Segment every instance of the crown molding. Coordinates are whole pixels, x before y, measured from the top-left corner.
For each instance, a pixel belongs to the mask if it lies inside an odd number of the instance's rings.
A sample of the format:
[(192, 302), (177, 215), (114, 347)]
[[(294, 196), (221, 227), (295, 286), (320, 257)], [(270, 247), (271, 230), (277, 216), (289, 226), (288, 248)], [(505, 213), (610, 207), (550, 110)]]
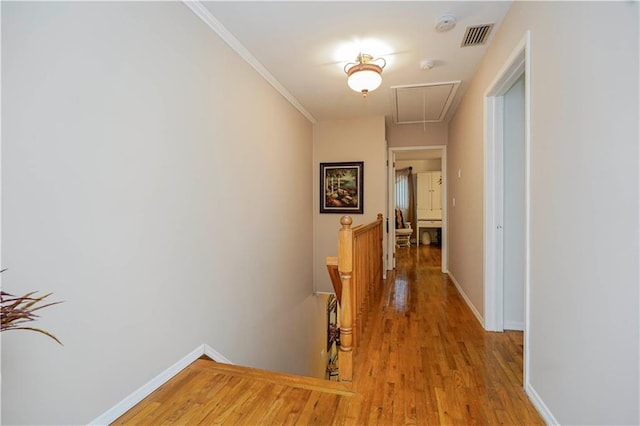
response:
[(199, 0), (182, 0), (185, 5), (220, 37), (224, 41), (243, 59), (250, 65), (275, 89), (312, 123), (317, 124), (316, 120), (288, 90), (241, 44), (239, 40), (224, 27)]

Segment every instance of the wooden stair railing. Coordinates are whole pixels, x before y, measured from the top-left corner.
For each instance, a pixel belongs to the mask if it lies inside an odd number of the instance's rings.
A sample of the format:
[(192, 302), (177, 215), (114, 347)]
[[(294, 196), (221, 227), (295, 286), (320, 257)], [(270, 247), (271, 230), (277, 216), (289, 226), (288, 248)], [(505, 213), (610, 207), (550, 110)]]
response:
[(338, 237), (338, 257), (327, 257), (326, 264), (340, 307), (340, 348), (338, 358), (340, 382), (351, 382), (353, 378), (353, 352), (357, 345), (366, 321), (366, 316), (372, 303), (379, 297), (382, 280), (383, 264), (382, 242), (383, 238), (383, 214), (378, 214), (376, 221), (366, 225), (360, 225), (352, 228), (352, 218), (344, 215), (340, 220), (341, 226)]

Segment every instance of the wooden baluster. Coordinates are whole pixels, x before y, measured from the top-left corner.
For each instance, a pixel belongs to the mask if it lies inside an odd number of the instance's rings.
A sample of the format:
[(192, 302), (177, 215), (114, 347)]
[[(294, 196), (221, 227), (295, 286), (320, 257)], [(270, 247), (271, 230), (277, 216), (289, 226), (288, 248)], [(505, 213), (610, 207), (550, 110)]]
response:
[(362, 321), (360, 325), (360, 332), (362, 333), (367, 320), (367, 305), (369, 296), (368, 292), (369, 282), (369, 278), (367, 260), (370, 249), (369, 244), (369, 238), (371, 231), (369, 231), (364, 235), (362, 236), (361, 243), (362, 250), (361, 251), (359, 261), (359, 267), (362, 272), (362, 279), (360, 283), (361, 291), (360, 305), (359, 310), (362, 316)]
[(338, 251), (338, 268), (340, 273), (342, 284), (342, 295), (340, 328), (341, 332), (340, 337), (341, 341), (339, 357), (339, 380), (345, 382), (352, 382), (353, 358), (353, 354), (352, 345), (353, 335), (352, 301), (351, 303), (353, 262), (352, 254), (353, 232), (351, 228), (352, 218), (348, 216), (343, 216), (340, 221), (342, 227), (339, 232)]
[(355, 290), (355, 294), (352, 295), (353, 299), (353, 340), (353, 347), (357, 348), (359, 343), (361, 334), (363, 317), (362, 316), (362, 303), (361, 303), (363, 295), (362, 288), (362, 284), (364, 277), (361, 266), (361, 259), (363, 250), (362, 243), (362, 235), (354, 236), (354, 245), (353, 252), (354, 256), (353, 261), (353, 274), (352, 285)]
[(352, 229), (352, 246), (351, 251), (352, 255), (351, 260), (351, 284), (350, 288), (351, 304), (351, 330), (352, 328), (351, 347), (353, 348), (357, 347), (359, 335), (359, 324), (361, 320), (358, 310), (358, 299), (360, 294), (359, 289), (360, 276), (357, 263), (358, 259), (358, 236)]
[(339, 305), (341, 302), (342, 288), (342, 284), (338, 267), (338, 257), (326, 257), (326, 265)]
[(375, 276), (376, 279), (374, 285), (375, 285), (374, 292), (375, 296), (375, 300), (377, 301), (382, 289), (382, 283), (384, 271), (384, 258), (383, 248), (384, 228), (384, 222), (382, 213), (378, 213), (377, 218), (378, 219), (377, 238), (376, 242), (377, 246), (376, 252), (377, 256), (375, 260), (376, 262), (375, 269), (376, 267)]

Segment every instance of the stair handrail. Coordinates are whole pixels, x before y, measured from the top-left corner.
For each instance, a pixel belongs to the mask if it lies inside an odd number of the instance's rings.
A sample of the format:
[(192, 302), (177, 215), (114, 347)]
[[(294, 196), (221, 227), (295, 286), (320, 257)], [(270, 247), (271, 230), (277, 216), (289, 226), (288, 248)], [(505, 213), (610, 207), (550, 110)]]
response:
[(353, 354), (358, 342), (357, 336), (362, 332), (370, 303), (377, 299), (382, 278), (383, 263), (382, 259), (383, 215), (378, 213), (376, 222), (351, 228), (353, 221), (350, 216), (343, 216), (340, 220), (341, 227), (338, 234), (338, 257), (327, 257), (326, 265), (340, 305), (340, 323), (339, 378), (340, 382), (353, 382)]

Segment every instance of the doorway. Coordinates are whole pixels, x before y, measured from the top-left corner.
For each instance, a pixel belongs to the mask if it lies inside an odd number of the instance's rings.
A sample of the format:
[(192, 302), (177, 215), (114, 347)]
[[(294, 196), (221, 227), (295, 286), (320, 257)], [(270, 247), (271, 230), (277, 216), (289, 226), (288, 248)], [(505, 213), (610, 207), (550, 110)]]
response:
[(504, 95), (504, 119), (502, 152), (503, 164), (502, 170), (503, 194), (503, 218), (502, 222), (503, 250), (502, 278), (504, 291), (503, 296), (503, 329), (524, 331), (524, 288), (525, 272), (524, 268), (525, 258), (525, 155), (524, 98), (525, 94), (524, 81), (524, 73)]
[(484, 220), (484, 326), (487, 331), (503, 331), (505, 328), (524, 330), (524, 385), (528, 383), (528, 361), (529, 347), (528, 336), (530, 257), (529, 253), (530, 239), (530, 49), (530, 33), (528, 32), (517, 46), (485, 94), (485, 133)]
[[(389, 148), (388, 187), (388, 199), (387, 217), (391, 218), (395, 218), (396, 199), (395, 184), (397, 164), (402, 160), (405, 164), (410, 164), (414, 161), (421, 166), (415, 167), (414, 172), (419, 171), (428, 166), (424, 166), (425, 162), (431, 162), (432, 165), (435, 158), (439, 159), (438, 169), (442, 172), (441, 188), (442, 196), (442, 227), (439, 233), (442, 255), (441, 269), (443, 273), (447, 273), (447, 215), (446, 202), (443, 201), (447, 199), (446, 168), (446, 145), (430, 146), (402, 147)], [(388, 262), (387, 260), (388, 269), (395, 269), (395, 253), (396, 249), (395, 238), (395, 228), (394, 223), (391, 219), (388, 224), (388, 244), (387, 248)], [(418, 223), (412, 223), (412, 228), (414, 229), (416, 237), (421, 238), (417, 235)]]

